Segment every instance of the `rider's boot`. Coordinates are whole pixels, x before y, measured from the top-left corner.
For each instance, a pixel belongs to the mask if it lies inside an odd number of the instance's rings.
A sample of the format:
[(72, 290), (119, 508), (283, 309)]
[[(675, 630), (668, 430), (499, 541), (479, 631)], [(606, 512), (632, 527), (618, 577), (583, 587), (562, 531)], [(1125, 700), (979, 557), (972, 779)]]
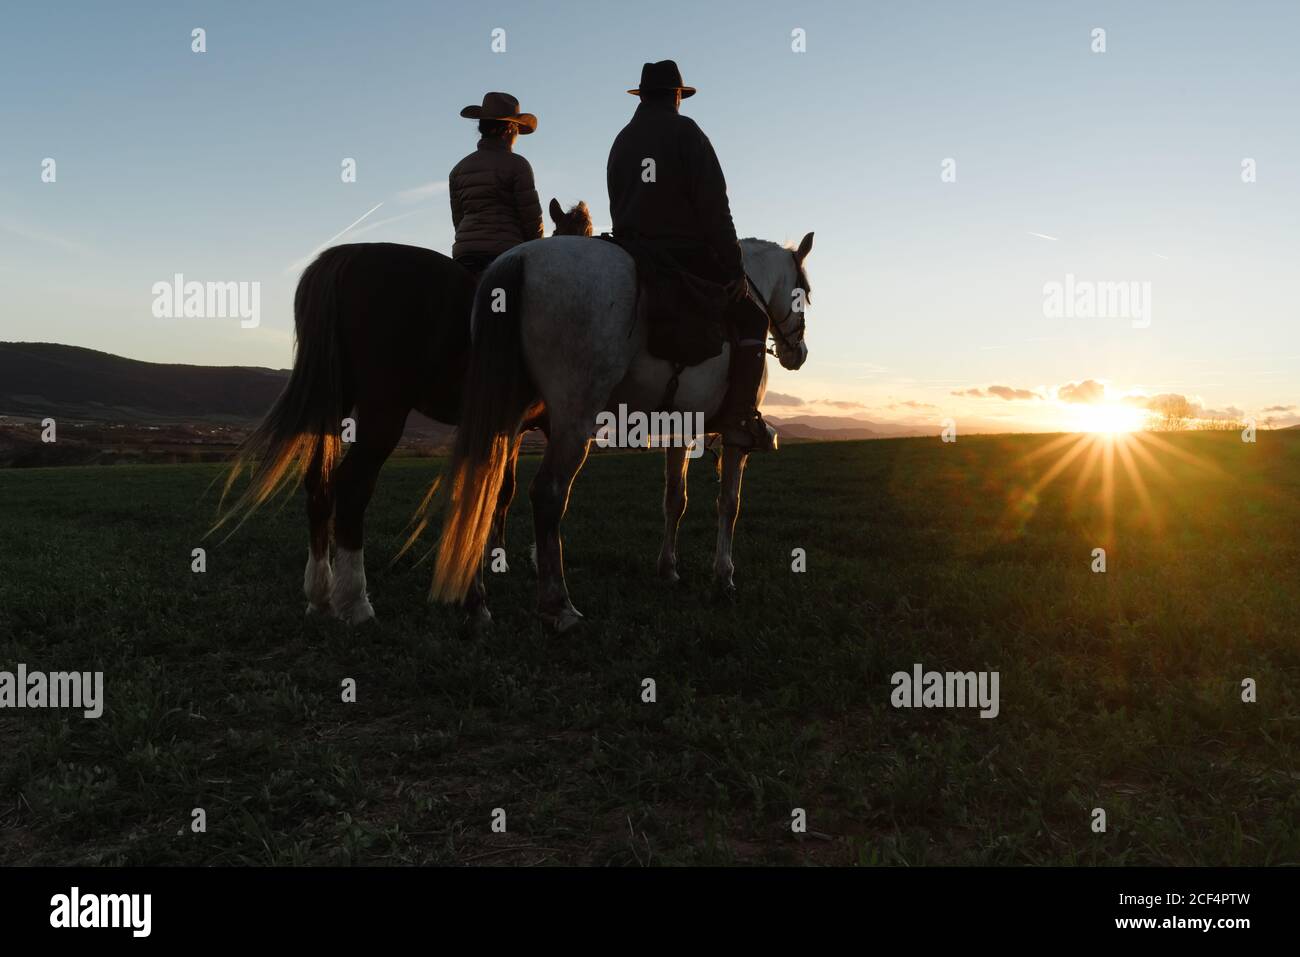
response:
[(766, 354), (763, 340), (742, 340), (737, 347), (731, 364), (729, 388), (719, 415), (720, 430), (724, 444), (750, 451), (770, 451), (776, 449), (776, 433), (764, 421), (757, 408), (757, 395), (762, 379)]

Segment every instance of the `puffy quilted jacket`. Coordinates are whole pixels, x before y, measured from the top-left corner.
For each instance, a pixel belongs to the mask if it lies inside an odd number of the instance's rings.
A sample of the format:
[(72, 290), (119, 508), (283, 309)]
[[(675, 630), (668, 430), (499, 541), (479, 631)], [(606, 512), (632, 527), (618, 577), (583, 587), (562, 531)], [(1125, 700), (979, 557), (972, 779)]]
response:
[(473, 253), (499, 254), (518, 244), (543, 236), (542, 213), (531, 167), (525, 158), (514, 153), (506, 141), (495, 138), (480, 139), (476, 151), (462, 159), (453, 169), (449, 178), (449, 191), (455, 235), (452, 257)]

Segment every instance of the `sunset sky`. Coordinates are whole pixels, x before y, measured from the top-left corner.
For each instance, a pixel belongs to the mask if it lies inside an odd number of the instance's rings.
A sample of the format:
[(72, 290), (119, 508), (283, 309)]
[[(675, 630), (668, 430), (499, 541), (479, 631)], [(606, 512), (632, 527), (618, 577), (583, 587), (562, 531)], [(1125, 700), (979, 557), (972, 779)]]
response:
[[(643, 61), (674, 57), (699, 93), (682, 107), (709, 135), (723, 164), (739, 234), (789, 242), (814, 229), (808, 363), (796, 374), (772, 367), (767, 412), (845, 415), (928, 428), (951, 416), (970, 431), (1087, 428), (1101, 405), (1119, 417), (1161, 395), (1183, 395), (1205, 414), (1300, 423), (1300, 3), (688, 3), (564, 3), (230, 3), (28, 4), (5, 12), (0, 52), (0, 339), (68, 342), (145, 360), (286, 367), (292, 362), (292, 292), (302, 264), (325, 242), (390, 240), (450, 251), (452, 232), (444, 178), (477, 138), (458, 110), (491, 89), (513, 92), (541, 123), (518, 147), (533, 165), (542, 199), (588, 200), (598, 226), (609, 227), (604, 171), (609, 145), (637, 103), (630, 95)], [(199, 281), (260, 281), (261, 326), (244, 330), (236, 319), (155, 319), (150, 288), (178, 273)], [(1149, 322), (1046, 315), (1044, 284), (1077, 281), (1150, 284)], [(340, 181), (343, 158), (357, 159), (357, 183)], [(207, 53), (191, 52), (192, 28), (207, 30)], [(57, 182), (41, 182), (44, 158), (57, 160)], [(506, 29), (506, 53), (489, 49), (495, 27)], [(806, 30), (807, 52), (790, 50), (794, 29)], [(1092, 52), (1094, 28), (1106, 29), (1106, 53)], [(955, 160), (955, 182), (941, 180), (945, 159)], [(1243, 182), (1243, 161), (1253, 159), (1256, 182)]]

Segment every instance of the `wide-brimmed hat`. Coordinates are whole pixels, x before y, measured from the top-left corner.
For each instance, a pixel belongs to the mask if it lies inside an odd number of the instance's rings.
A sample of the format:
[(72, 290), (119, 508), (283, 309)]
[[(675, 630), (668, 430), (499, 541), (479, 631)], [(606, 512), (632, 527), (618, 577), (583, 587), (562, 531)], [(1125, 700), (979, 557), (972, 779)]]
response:
[(498, 92), (489, 92), (484, 95), (481, 105), (470, 105), (460, 111), (460, 116), (476, 120), (483, 119), (515, 122), (518, 126), (521, 134), (531, 134), (537, 127), (537, 117), (533, 114), (520, 112), (518, 99), (508, 93)]
[(644, 63), (638, 88), (626, 91), (634, 95), (639, 95), (644, 92), (657, 91), (679, 90), (683, 99), (696, 94), (696, 88), (684, 85), (681, 73), (674, 60), (665, 60), (654, 63)]

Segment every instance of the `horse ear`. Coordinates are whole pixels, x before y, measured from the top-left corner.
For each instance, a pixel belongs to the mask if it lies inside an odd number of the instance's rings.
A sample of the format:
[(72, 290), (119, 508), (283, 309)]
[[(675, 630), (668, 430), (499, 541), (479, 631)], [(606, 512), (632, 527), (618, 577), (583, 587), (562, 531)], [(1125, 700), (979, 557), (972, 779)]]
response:
[(814, 233), (809, 231), (803, 238), (795, 255), (798, 262), (802, 263), (810, 253), (813, 245)]
[(553, 197), (550, 201), (549, 208), (549, 214), (557, 226), (563, 221), (563, 210), (557, 199)]

